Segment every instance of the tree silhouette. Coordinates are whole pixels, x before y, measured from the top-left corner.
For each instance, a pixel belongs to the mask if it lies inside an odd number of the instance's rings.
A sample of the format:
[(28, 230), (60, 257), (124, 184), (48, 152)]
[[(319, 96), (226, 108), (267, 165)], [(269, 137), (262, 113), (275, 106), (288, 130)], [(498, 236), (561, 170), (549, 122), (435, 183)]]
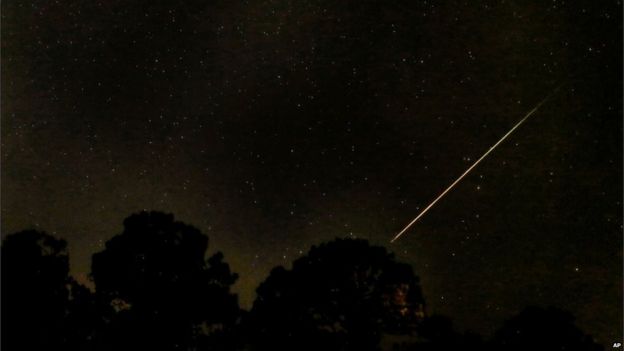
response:
[(220, 339), (233, 324), (238, 316), (237, 296), (230, 292), (230, 287), (237, 278), (230, 270), (221, 253), (215, 254), (206, 261), (205, 256), (209, 239), (196, 228), (174, 220), (173, 215), (156, 212), (142, 212), (127, 218), (124, 222), (124, 231), (107, 242), (104, 251), (92, 255), (92, 275), (96, 288), (98, 302), (105, 307), (105, 326), (99, 337), (98, 343), (105, 344), (114, 349), (188, 349), (196, 347), (200, 340), (209, 345), (211, 339)]
[(72, 278), (70, 278), (69, 291), (70, 296), (67, 307), (67, 313), (64, 325), (64, 333), (68, 336), (65, 341), (65, 349), (74, 350), (89, 350), (95, 347), (94, 343), (97, 330), (102, 323), (101, 313), (96, 303), (95, 294), (90, 290), (84, 286), (78, 283)]
[(70, 350), (232, 350), (247, 346), (253, 350), (378, 350), (382, 341), (395, 350), (445, 351), (457, 349), (503, 351), (535, 350), (598, 351), (603, 349), (574, 325), (572, 314), (553, 308), (529, 307), (505, 323), (487, 344), (474, 334), (456, 332), (449, 318), (435, 315), (425, 318), (424, 302), (418, 279), (409, 265), (398, 262), (385, 248), (371, 245), (365, 240), (340, 239), (311, 248), (307, 255), (294, 261), (291, 270), (277, 266), (257, 289), (257, 298), (250, 313), (240, 312), (236, 296), (229, 291), (237, 278), (219, 252), (206, 259), (208, 238), (196, 228), (174, 220), (173, 215), (156, 212), (141, 212), (125, 219), (123, 232), (109, 240), (102, 252), (93, 255), (92, 277), (96, 287), (95, 294), (68, 275), (69, 265), (65, 241), (33, 229), (6, 236), (1, 248), (2, 318), (2, 350), (60, 349)]
[(90, 347), (97, 321), (97, 313), (91, 291), (77, 282), (68, 275), (69, 264), (65, 241), (35, 230), (27, 230), (7, 236), (2, 245), (2, 268), (1, 272), (2, 286), (2, 350), (54, 349), (75, 350), (84, 350)]
[(7, 236), (3, 243), (1, 252), (2, 314), (2, 350), (40, 349), (44, 347), (61, 347), (65, 336), (61, 333), (69, 297), (68, 285), (70, 281), (68, 274), (69, 267), (65, 241), (57, 239), (45, 233), (32, 230), (28, 230)]
[(409, 265), (396, 262), (394, 256), (381, 247), (371, 246), (364, 240), (338, 239), (332, 242), (313, 247), (307, 255), (294, 261), (292, 271), (281, 267), (275, 268), (257, 290), (257, 298), (250, 313), (251, 337), (253, 349), (270, 350), (328, 350), (377, 350), (383, 332), (409, 332), (423, 318), (424, 302), (418, 280)]
[(538, 351), (545, 350), (588, 351), (597, 351), (603, 349), (600, 345), (596, 344), (591, 337), (583, 333), (579, 328), (574, 325), (574, 319), (572, 315), (564, 311), (554, 308), (528, 307), (516, 316), (507, 321), (500, 330), (496, 332), (491, 342), (493, 350), (508, 351), (533, 350)]
[(417, 328), (417, 339), (395, 344), (393, 349), (397, 351), (436, 351), (467, 350), (465, 351), (477, 350), (481, 351), (485, 349), (485, 345), (480, 336), (471, 332), (465, 333), (461, 333), (455, 330), (451, 319), (445, 316), (437, 315), (433, 315), (425, 318), (421, 324)]

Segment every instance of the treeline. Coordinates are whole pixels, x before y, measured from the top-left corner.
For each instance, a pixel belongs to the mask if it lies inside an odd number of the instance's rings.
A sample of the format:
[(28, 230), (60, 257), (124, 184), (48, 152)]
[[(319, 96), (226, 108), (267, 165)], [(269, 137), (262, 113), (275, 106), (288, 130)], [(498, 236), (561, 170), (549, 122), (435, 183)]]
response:
[(456, 332), (449, 318), (427, 315), (419, 280), (408, 264), (398, 262), (385, 248), (371, 245), (365, 240), (339, 239), (313, 247), (306, 255), (294, 261), (291, 269), (277, 266), (257, 289), (257, 297), (250, 311), (241, 310), (231, 288), (237, 279), (220, 252), (206, 258), (208, 237), (192, 226), (174, 220), (172, 215), (156, 212), (141, 212), (125, 219), (123, 232), (109, 240), (102, 251), (92, 256), (91, 276), (96, 290), (87, 289), (70, 276), (66, 242), (42, 232), (30, 230), (8, 235), (2, 243), (1, 269), (2, 289), (1, 350), (319, 350), (602, 350), (600, 346), (576, 327), (571, 314), (552, 308), (529, 308), (507, 321), (488, 341), (475, 334)]

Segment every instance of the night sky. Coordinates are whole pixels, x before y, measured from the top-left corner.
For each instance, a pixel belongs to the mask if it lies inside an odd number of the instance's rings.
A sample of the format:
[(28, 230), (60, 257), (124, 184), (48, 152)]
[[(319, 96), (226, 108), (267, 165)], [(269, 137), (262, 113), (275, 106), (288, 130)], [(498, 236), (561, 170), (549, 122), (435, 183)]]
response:
[[(211, 252), (221, 250), (240, 278), (235, 287), (243, 307), (251, 306), (255, 289), (275, 265), (288, 265), (313, 245), (339, 237), (359, 237), (389, 248), (420, 275), (429, 313), (449, 314), (459, 327), (487, 334), (526, 305), (553, 305), (572, 311), (581, 327), (605, 345), (622, 340), (622, 8), (621, 1), (295, 1), (183, 1), (60, 0), (56, 1), (2, 1), (2, 235), (33, 227), (68, 240), (73, 275), (87, 283), (91, 255), (103, 249), (105, 241), (122, 231), (122, 219), (144, 209), (172, 212), (177, 219), (196, 226), (210, 237)], [(394, 244), (388, 241), (533, 107), (562, 83), (561, 90)]]

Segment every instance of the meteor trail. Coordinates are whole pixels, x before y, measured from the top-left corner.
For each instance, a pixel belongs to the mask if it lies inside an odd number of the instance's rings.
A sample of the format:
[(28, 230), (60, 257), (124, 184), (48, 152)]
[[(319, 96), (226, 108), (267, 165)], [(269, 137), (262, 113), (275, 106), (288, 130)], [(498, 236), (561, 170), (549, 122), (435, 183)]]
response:
[(398, 239), (432, 207), (454, 187), (458, 183), (474, 168), (511, 134), (533, 114), (553, 95), (558, 91), (561, 86), (559, 86), (550, 94), (539, 103), (531, 110), (512, 128), (486, 152), (478, 159), (460, 176), (452, 183), (437, 197), (425, 208), (406, 226), (390, 241), (392, 243)]

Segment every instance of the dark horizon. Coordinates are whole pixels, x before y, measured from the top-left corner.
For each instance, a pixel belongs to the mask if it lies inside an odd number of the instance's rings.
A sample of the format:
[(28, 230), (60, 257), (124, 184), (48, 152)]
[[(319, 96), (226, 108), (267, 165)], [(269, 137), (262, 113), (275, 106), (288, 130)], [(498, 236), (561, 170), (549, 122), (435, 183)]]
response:
[(448, 351), (457, 349), (486, 351), (515, 350), (550, 350), (554, 348), (579, 351), (599, 351), (607, 348), (578, 327), (574, 314), (553, 306), (527, 306), (500, 325), (492, 335), (480, 335), (472, 330), (462, 331), (455, 328), (453, 318), (428, 311), (420, 279), (409, 264), (397, 261), (394, 254), (363, 239), (339, 238), (313, 246), (289, 267), (277, 266), (255, 290), (257, 295), (251, 309), (239, 308), (238, 296), (230, 291), (239, 276), (231, 270), (223, 253), (207, 254), (209, 238), (194, 226), (175, 220), (174, 215), (153, 211), (141, 211), (123, 220), (124, 231), (106, 242), (104, 251), (93, 254), (90, 275), (95, 289), (90, 290), (70, 276), (66, 241), (41, 231), (27, 230), (6, 236), (2, 243), (2, 349), (131, 350), (141, 349), (184, 350), (339, 350)]

